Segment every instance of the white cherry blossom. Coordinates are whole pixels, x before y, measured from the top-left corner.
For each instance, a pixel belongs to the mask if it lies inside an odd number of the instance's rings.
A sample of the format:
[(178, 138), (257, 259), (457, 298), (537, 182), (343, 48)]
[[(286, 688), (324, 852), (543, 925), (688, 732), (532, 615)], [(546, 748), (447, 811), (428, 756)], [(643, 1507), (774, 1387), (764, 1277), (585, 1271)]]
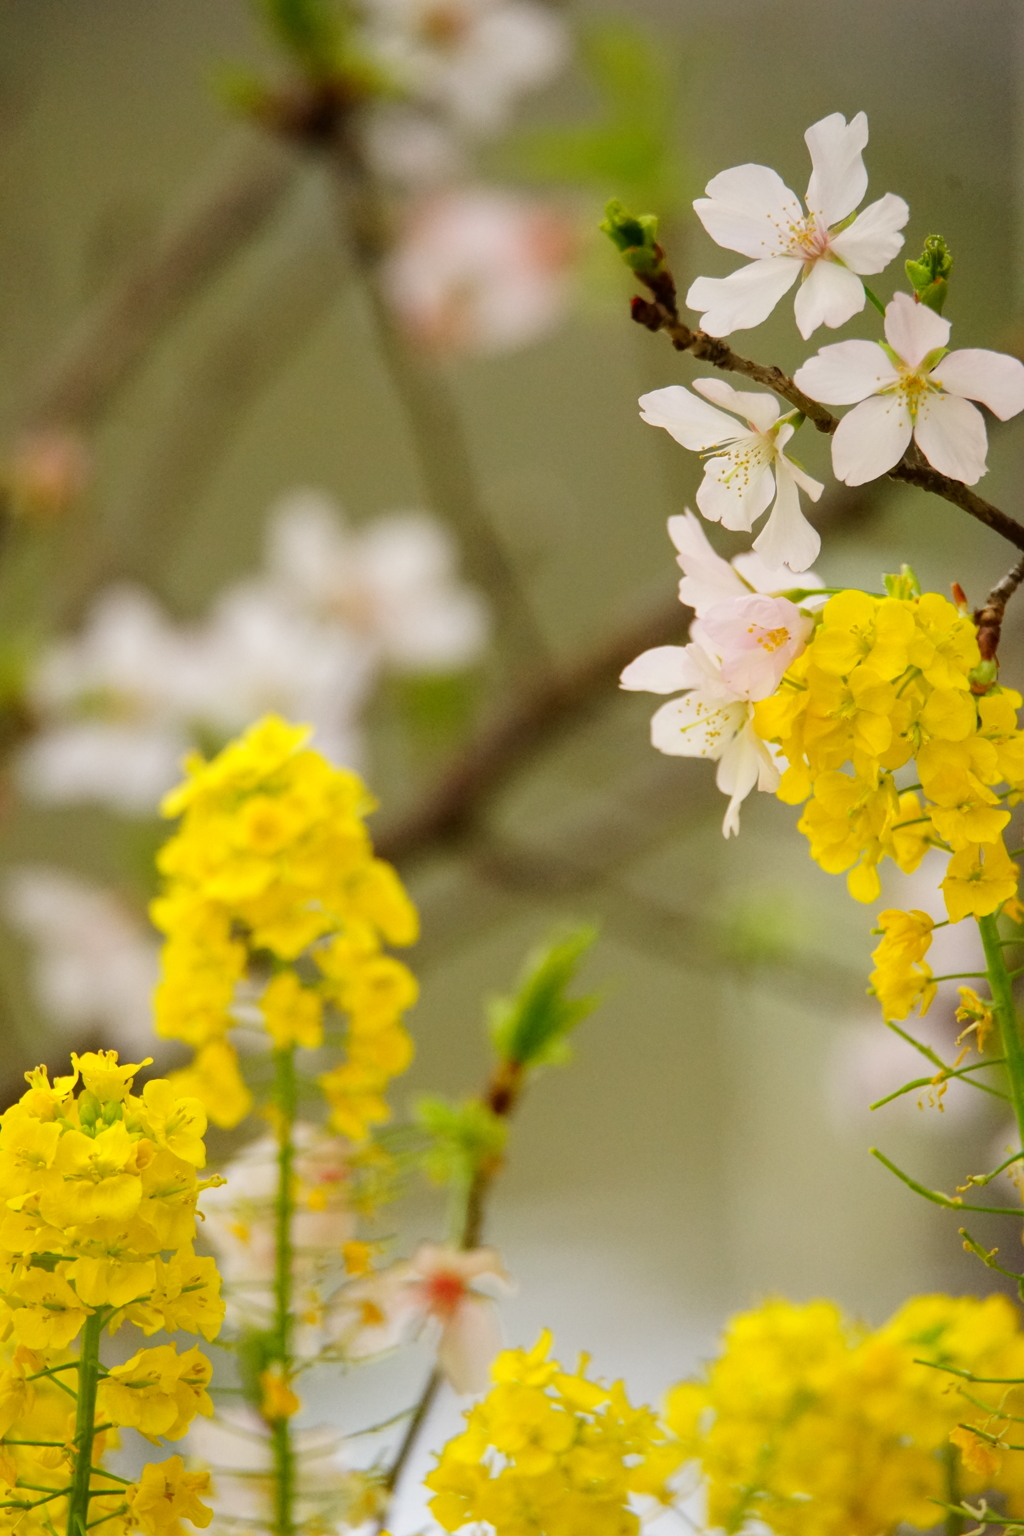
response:
[(663, 705), (651, 718), (651, 744), (668, 755), (700, 757), (717, 762), (716, 784), (730, 799), (723, 822), (723, 836), (738, 835), (740, 804), (754, 788), (773, 792), (781, 777), (771, 748), (753, 730), (753, 705), (748, 694), (727, 685), (719, 658), (712, 653), (710, 637), (700, 634), (700, 620), (693, 627), (694, 640), (686, 647), (664, 646), (647, 651), (626, 667), (620, 677), (620, 687), (663, 694), (686, 690), (682, 696)]
[(1014, 357), (978, 348), (946, 352), (951, 323), (907, 294), (897, 293), (885, 310), (885, 344), (853, 339), (824, 347), (797, 371), (793, 379), (809, 396), (828, 404), (856, 404), (840, 423), (831, 441), (835, 475), (849, 485), (860, 485), (881, 476), (899, 462), (913, 438), (927, 460), (938, 471), (971, 486), (986, 473), (987, 435), (983, 414), (969, 401), (978, 400), (1003, 421), (1024, 410), (1024, 364)]
[[(797, 586), (803, 590), (823, 587), (822, 577), (811, 571), (801, 573), (798, 582), (786, 566), (768, 566), (756, 552), (744, 551), (727, 561), (714, 550), (699, 519), (689, 508), (684, 513), (668, 518), (668, 532), (677, 551), (677, 563), (684, 572), (678, 588), (679, 601), (693, 610), (698, 618), (715, 605), (755, 593), (780, 595)], [(818, 606), (825, 598), (803, 599), (806, 606)]]
[(569, 38), (564, 22), (549, 9), (530, 0), (368, 0), (367, 44), (414, 99), (443, 113), (461, 127), (476, 133), (490, 133), (503, 128), (518, 97), (554, 78), (569, 57)]
[(832, 114), (810, 127), (804, 136), (813, 162), (805, 208), (773, 169), (757, 164), (740, 165), (716, 175), (706, 186), (707, 197), (696, 200), (693, 206), (707, 231), (718, 244), (753, 259), (726, 278), (698, 277), (690, 287), (685, 303), (702, 312), (701, 327), (711, 335), (722, 336), (760, 324), (800, 278), (794, 313), (800, 333), (807, 339), (820, 324), (836, 328), (864, 308), (865, 294), (861, 276), (882, 271), (900, 250), (909, 210), (903, 199), (889, 193), (849, 220), (867, 190), (867, 173), (861, 156), (868, 139), (867, 116), (861, 111), (847, 124), (841, 113)]
[(768, 393), (738, 392), (723, 380), (711, 378), (693, 381), (702, 399), (678, 384), (640, 396), (641, 417), (650, 424), (664, 428), (680, 445), (708, 456), (703, 481), (695, 499), (703, 516), (734, 530), (750, 530), (758, 517), (774, 504), (772, 513), (753, 544), (767, 566), (787, 566), (793, 573), (808, 570), (820, 550), (820, 537), (800, 512), (799, 489), (816, 501), (824, 488), (782, 452), (794, 432), (792, 407), (784, 417), (774, 397)]

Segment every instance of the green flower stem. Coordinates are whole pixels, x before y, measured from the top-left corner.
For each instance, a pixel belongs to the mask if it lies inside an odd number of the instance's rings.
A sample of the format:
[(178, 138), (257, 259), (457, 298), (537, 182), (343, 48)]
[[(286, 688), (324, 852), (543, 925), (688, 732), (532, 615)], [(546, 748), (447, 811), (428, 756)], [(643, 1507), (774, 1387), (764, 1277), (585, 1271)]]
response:
[(1010, 1092), (1022, 1146), (1024, 1146), (1024, 1047), (1013, 997), (1011, 976), (1006, 965), (995, 914), (977, 919), (985, 953), (988, 977), (995, 1013), (998, 1021), (1009, 1080)]
[[(278, 1177), (276, 1203), (276, 1257), (274, 1326), (269, 1354), (271, 1360), (278, 1363), (287, 1377), (290, 1364), (291, 1317), (293, 1181), (294, 1146), (293, 1139), (297, 1092), (294, 1045), (275, 1051), (274, 1103), (277, 1112), (278, 1156)], [(271, 1423), (275, 1476), (275, 1536), (292, 1536), (294, 1529), (294, 1453), (291, 1439), (289, 1418), (283, 1417)]]
[(67, 1536), (83, 1536), (88, 1522), (97, 1390), (100, 1372), (99, 1347), (104, 1319), (100, 1310), (89, 1314), (84, 1326), (78, 1363), (78, 1385), (75, 1432), (75, 1469), (68, 1504)]

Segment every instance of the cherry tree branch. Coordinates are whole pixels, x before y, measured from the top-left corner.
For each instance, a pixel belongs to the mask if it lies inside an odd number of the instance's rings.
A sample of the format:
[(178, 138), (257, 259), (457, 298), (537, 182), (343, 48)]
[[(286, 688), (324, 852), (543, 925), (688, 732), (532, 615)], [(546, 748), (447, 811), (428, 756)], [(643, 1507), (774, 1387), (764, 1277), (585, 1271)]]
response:
[(145, 357), (150, 346), (178, 314), (272, 216), (295, 177), (296, 159), (285, 147), (247, 134), (241, 142), (234, 139), (193, 191), (188, 205), (158, 230), (84, 314), (29, 388), (25, 419), (32, 428), (60, 425), (88, 428), (96, 424), (110, 400)]
[[(679, 317), (675, 283), (670, 271), (663, 264), (651, 274), (635, 273), (653, 295), (649, 301), (637, 295), (632, 302), (632, 319), (653, 332), (664, 331), (675, 348), (724, 371), (737, 372), (769, 388), (798, 409), (821, 433), (832, 435), (840, 419), (801, 391), (789, 376), (776, 366), (760, 364), (736, 354), (724, 341), (687, 326)], [(936, 494), (986, 525), (1016, 547), (1024, 551), (1024, 525), (984, 499), (962, 483), (933, 469), (913, 442), (901, 460), (888, 473), (887, 477)]]

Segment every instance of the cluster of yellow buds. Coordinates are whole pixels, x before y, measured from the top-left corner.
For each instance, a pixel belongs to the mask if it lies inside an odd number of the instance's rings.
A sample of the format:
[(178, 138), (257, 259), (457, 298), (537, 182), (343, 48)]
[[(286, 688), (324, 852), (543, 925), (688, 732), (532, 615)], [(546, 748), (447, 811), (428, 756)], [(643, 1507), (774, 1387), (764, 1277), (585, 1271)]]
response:
[(597, 1536), (635, 1536), (640, 1524), (630, 1497), (643, 1494), (665, 1499), (666, 1481), (682, 1459), (649, 1408), (633, 1408), (620, 1381), (609, 1386), (587, 1379), (584, 1360), (573, 1375), (548, 1358), (553, 1338), (545, 1331), (531, 1351), (503, 1351), (492, 1365), (493, 1386), (485, 1399), (466, 1413), (467, 1429), (446, 1445), (435, 1468), (424, 1481), (434, 1495), (430, 1506), (439, 1524), (449, 1532), (481, 1521), (493, 1527), (497, 1536), (574, 1536), (582, 1530)]
[[(829, 873), (847, 870), (850, 893), (868, 903), (880, 894), (877, 864), (887, 855), (906, 873), (915, 869), (930, 845), (953, 853), (942, 885), (950, 920), (992, 915), (1017, 889), (1017, 873), (1001, 837), (1024, 782), (1024, 735), (1016, 722), (1022, 696), (984, 680), (974, 621), (939, 594), (907, 595), (905, 579), (893, 584), (898, 595), (881, 597), (850, 589), (830, 598), (808, 646), (787, 671), (777, 692), (755, 706), (755, 728), (762, 738), (778, 745), (788, 764), (777, 793), (790, 804), (808, 801), (799, 825), (809, 839), (812, 856)], [(914, 789), (897, 790), (893, 774), (914, 760), (923, 801)]]
[[(1010, 1517), (1024, 1515), (1024, 1457), (1002, 1457), (999, 1445), (1024, 1407), (1024, 1338), (1013, 1303), (1001, 1295), (980, 1300), (933, 1295), (913, 1298), (885, 1326), (873, 1332), (847, 1322), (833, 1303), (820, 1301), (798, 1306), (776, 1299), (731, 1321), (723, 1350), (702, 1381), (681, 1383), (669, 1396), (665, 1416), (686, 1458), (698, 1462), (707, 1484), (708, 1525), (734, 1531), (755, 1523), (782, 1536), (886, 1536), (902, 1525), (933, 1529), (944, 1502), (996, 1492)], [(979, 1377), (1021, 1377), (1021, 1386), (956, 1390), (962, 1379), (918, 1361), (954, 1367)], [(955, 1476), (950, 1476), (951, 1444), (959, 1448)]]
[(392, 867), (374, 856), (364, 820), (375, 804), (356, 774), (335, 768), (307, 745), (311, 730), (268, 715), (209, 762), (195, 756), (187, 765), (188, 779), (165, 799), (163, 813), (183, 820), (158, 857), (165, 888), (151, 909), (154, 923), (166, 936), (155, 1004), (158, 1033), (184, 1040), (197, 1049), (193, 1065), (176, 1080), (204, 1103), (216, 1124), (232, 1126), (245, 1116), (251, 1104), (228, 1033), (241, 1017), (257, 1015), (275, 1049), (319, 1047), (323, 1040), (325, 1003), (348, 1015), (347, 1060), (321, 1078), (335, 1128), (356, 1141), (390, 1114), (383, 1096), (387, 1083), (411, 1061), (412, 1044), (399, 1019), (417, 998), (416, 982), (406, 967), (382, 951), (384, 943), (407, 945), (417, 938), (417, 914)]
[(206, 1115), (197, 1100), (180, 1096), (167, 1080), (149, 1081), (138, 1096), (131, 1091), (138, 1065), (120, 1064), (114, 1051), (72, 1056), (73, 1074), (50, 1081), (44, 1066), (27, 1074), (28, 1090), (0, 1119), (0, 1333), (6, 1344), (0, 1375), (0, 1528), (53, 1533), (55, 1522), (66, 1520), (69, 1530), (101, 1523), (113, 1534), (135, 1527), (156, 1536), (174, 1532), (179, 1515), (205, 1526), (211, 1515), (198, 1499), (206, 1475), (186, 1473), (180, 1458), (148, 1467), (136, 1485), (101, 1469), (105, 1439), (117, 1427), (133, 1427), (152, 1440), (183, 1437), (196, 1414), (212, 1414), (209, 1361), (196, 1347), (180, 1352), (172, 1343), (139, 1350), (127, 1363), (106, 1368), (100, 1361), (100, 1336), (131, 1320), (148, 1336), (160, 1329), (216, 1336), (224, 1313), (216, 1264), (193, 1253), (197, 1196), (206, 1185), (196, 1171), (205, 1165)]
[(934, 921), (928, 914), (916, 909), (906, 912), (896, 909), (887, 909), (878, 916), (882, 939), (872, 954), (875, 967), (870, 976), (871, 990), (878, 998), (884, 1017), (891, 1020), (903, 1020), (915, 1008), (924, 1016), (934, 999), (937, 989), (931, 968), (925, 960), (931, 944)]

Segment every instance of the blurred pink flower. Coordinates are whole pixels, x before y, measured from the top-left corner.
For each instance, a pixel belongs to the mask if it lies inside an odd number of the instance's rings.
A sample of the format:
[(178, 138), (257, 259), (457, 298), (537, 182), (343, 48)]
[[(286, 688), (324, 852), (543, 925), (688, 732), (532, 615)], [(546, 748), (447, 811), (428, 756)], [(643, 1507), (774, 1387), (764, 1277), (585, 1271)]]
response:
[(353, 1359), (375, 1354), (417, 1334), (430, 1322), (440, 1326), (437, 1363), (457, 1393), (475, 1393), (486, 1389), (490, 1363), (503, 1345), (492, 1296), (473, 1288), (473, 1282), (485, 1281), (500, 1293), (509, 1291), (509, 1281), (495, 1250), (486, 1247), (465, 1251), (424, 1242), (409, 1261), (403, 1261), (345, 1288), (335, 1330), (343, 1338)]
[(523, 347), (547, 335), (564, 316), (569, 296), (569, 271), (577, 246), (572, 224), (553, 207), (506, 192), (478, 189), (444, 194), (420, 204), (384, 268), (384, 283), (396, 312), (416, 342), (439, 351), (493, 353)]

